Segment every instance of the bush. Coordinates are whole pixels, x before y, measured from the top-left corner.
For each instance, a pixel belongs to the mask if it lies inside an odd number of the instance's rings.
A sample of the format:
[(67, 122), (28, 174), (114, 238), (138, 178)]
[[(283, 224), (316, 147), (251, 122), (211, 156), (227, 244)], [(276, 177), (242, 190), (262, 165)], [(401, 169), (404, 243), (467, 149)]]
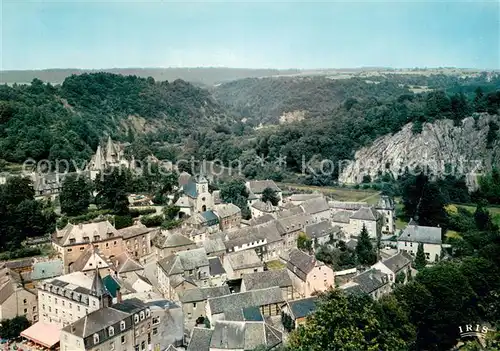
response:
[(142, 215), (147, 215), (151, 214), (156, 213), (156, 209), (154, 208), (131, 208), (129, 211), (130, 215), (134, 218), (138, 217)]
[(181, 220), (165, 220), (161, 225), (162, 228), (165, 229), (172, 229), (179, 226), (182, 222)]
[(164, 220), (162, 215), (156, 215), (154, 216), (145, 216), (141, 218), (141, 223), (145, 225), (147, 227), (156, 227), (161, 225), (162, 224)]
[(41, 255), (41, 251), (39, 248), (33, 247), (25, 247), (27, 248), (22, 248), (12, 251), (8, 251), (0, 253), (0, 260), (9, 260), (22, 258), (36, 256)]
[(117, 215), (115, 215), (114, 218), (114, 225), (116, 229), (120, 229), (128, 227), (133, 225), (134, 222), (132, 216), (128, 215), (123, 216)]

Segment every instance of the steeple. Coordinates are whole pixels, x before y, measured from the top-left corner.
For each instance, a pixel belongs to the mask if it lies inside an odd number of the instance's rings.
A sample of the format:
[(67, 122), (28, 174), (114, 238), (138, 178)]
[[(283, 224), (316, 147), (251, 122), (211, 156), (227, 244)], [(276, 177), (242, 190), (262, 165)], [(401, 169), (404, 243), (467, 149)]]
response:
[(106, 153), (105, 158), (106, 156), (106, 162), (112, 163), (115, 162), (115, 158), (118, 156), (114, 145), (112, 140), (110, 136), (108, 136), (108, 138), (106, 146)]
[(103, 282), (98, 269), (96, 268), (95, 274), (93, 280), (90, 294), (99, 298), (100, 299), (105, 295), (109, 295), (109, 293), (106, 288)]

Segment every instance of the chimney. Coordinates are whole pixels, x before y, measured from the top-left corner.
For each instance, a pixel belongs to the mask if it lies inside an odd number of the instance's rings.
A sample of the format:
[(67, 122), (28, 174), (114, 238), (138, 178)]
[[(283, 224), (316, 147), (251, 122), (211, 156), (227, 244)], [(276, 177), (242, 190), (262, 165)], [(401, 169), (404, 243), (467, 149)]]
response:
[(122, 294), (119, 286), (116, 291), (116, 295), (117, 303), (121, 303), (122, 301)]

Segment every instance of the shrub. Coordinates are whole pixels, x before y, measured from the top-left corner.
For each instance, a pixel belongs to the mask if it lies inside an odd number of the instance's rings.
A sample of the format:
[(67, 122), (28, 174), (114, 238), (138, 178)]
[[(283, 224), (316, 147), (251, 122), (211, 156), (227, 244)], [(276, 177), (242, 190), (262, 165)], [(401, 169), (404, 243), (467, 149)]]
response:
[(156, 215), (154, 216), (145, 216), (141, 218), (141, 223), (145, 225), (147, 227), (156, 227), (161, 225), (162, 224), (164, 220), (162, 215)]

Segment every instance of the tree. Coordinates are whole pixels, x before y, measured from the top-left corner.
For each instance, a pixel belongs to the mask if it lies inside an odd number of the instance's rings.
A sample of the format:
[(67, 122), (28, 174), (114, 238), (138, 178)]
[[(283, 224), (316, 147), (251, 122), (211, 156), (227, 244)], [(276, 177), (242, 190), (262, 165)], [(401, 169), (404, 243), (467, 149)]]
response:
[(279, 202), (279, 198), (277, 195), (276, 191), (268, 187), (263, 190), (261, 201), (265, 203), (267, 203), (267, 201), (270, 201), (273, 206), (277, 206)]
[(70, 216), (75, 216), (86, 212), (91, 201), (92, 197), (92, 187), (91, 183), (87, 181), (87, 179), (80, 175), (69, 175), (64, 179), (59, 197), (62, 212)]
[(379, 305), (368, 296), (356, 295), (344, 295), (340, 290), (330, 290), (319, 297), (315, 313), (307, 317), (307, 323), (292, 332), (289, 338), (289, 346), (291, 350), (298, 351), (357, 351), (380, 350), (409, 350), (408, 344), (413, 344), (414, 336), (404, 311), (397, 304), (396, 300)]
[(116, 168), (112, 169), (108, 169), (98, 175), (95, 181), (95, 187), (97, 191), (96, 203), (100, 209), (110, 209), (115, 213), (121, 215), (127, 215), (129, 211), (128, 209), (129, 203), (127, 193), (130, 186), (132, 177), (129, 170), (124, 168)]
[(2, 338), (10, 340), (11, 339), (18, 338), (22, 332), (30, 326), (30, 323), (25, 316), (18, 316), (11, 319), (5, 319), (1, 321), (0, 326), (0, 334)]
[(418, 270), (419, 270), (423, 269), (426, 265), (427, 264), (424, 249), (423, 243), (419, 243), (418, 246), (416, 257), (414, 263), (414, 267)]
[(134, 222), (132, 217), (129, 215), (122, 215), (124, 216), (119, 215), (115, 215), (114, 218), (114, 226), (116, 229), (120, 229), (128, 227), (133, 225)]
[(309, 253), (312, 251), (312, 240), (305, 235), (305, 233), (301, 232), (300, 232), (297, 239), (297, 248), (301, 250), (306, 251)]
[(486, 208), (487, 203), (483, 200), (478, 203), (474, 214), (474, 218), (477, 229), (482, 230), (480, 231), (488, 230), (492, 229), (492, 225), (493, 225), (489, 211)]
[(482, 87), (478, 87), (475, 91), (475, 95), (473, 103), (474, 105), (475, 112), (486, 112), (487, 102), (484, 95)]
[(171, 205), (172, 206), (167, 206), (163, 208), (163, 214), (165, 215), (165, 219), (168, 220), (172, 220), (176, 218), (180, 210), (181, 209), (177, 206)]
[(247, 219), (251, 218), (251, 214), (247, 202), (248, 197), (248, 193), (246, 188), (245, 183), (242, 179), (232, 179), (227, 182), (223, 183), (220, 188), (220, 195), (222, 200), (227, 203), (232, 203), (239, 207), (242, 212), (242, 218)]
[(377, 260), (377, 256), (375, 252), (368, 232), (365, 225), (363, 225), (358, 241), (356, 248), (356, 251), (358, 262), (363, 265), (370, 265), (374, 264)]

